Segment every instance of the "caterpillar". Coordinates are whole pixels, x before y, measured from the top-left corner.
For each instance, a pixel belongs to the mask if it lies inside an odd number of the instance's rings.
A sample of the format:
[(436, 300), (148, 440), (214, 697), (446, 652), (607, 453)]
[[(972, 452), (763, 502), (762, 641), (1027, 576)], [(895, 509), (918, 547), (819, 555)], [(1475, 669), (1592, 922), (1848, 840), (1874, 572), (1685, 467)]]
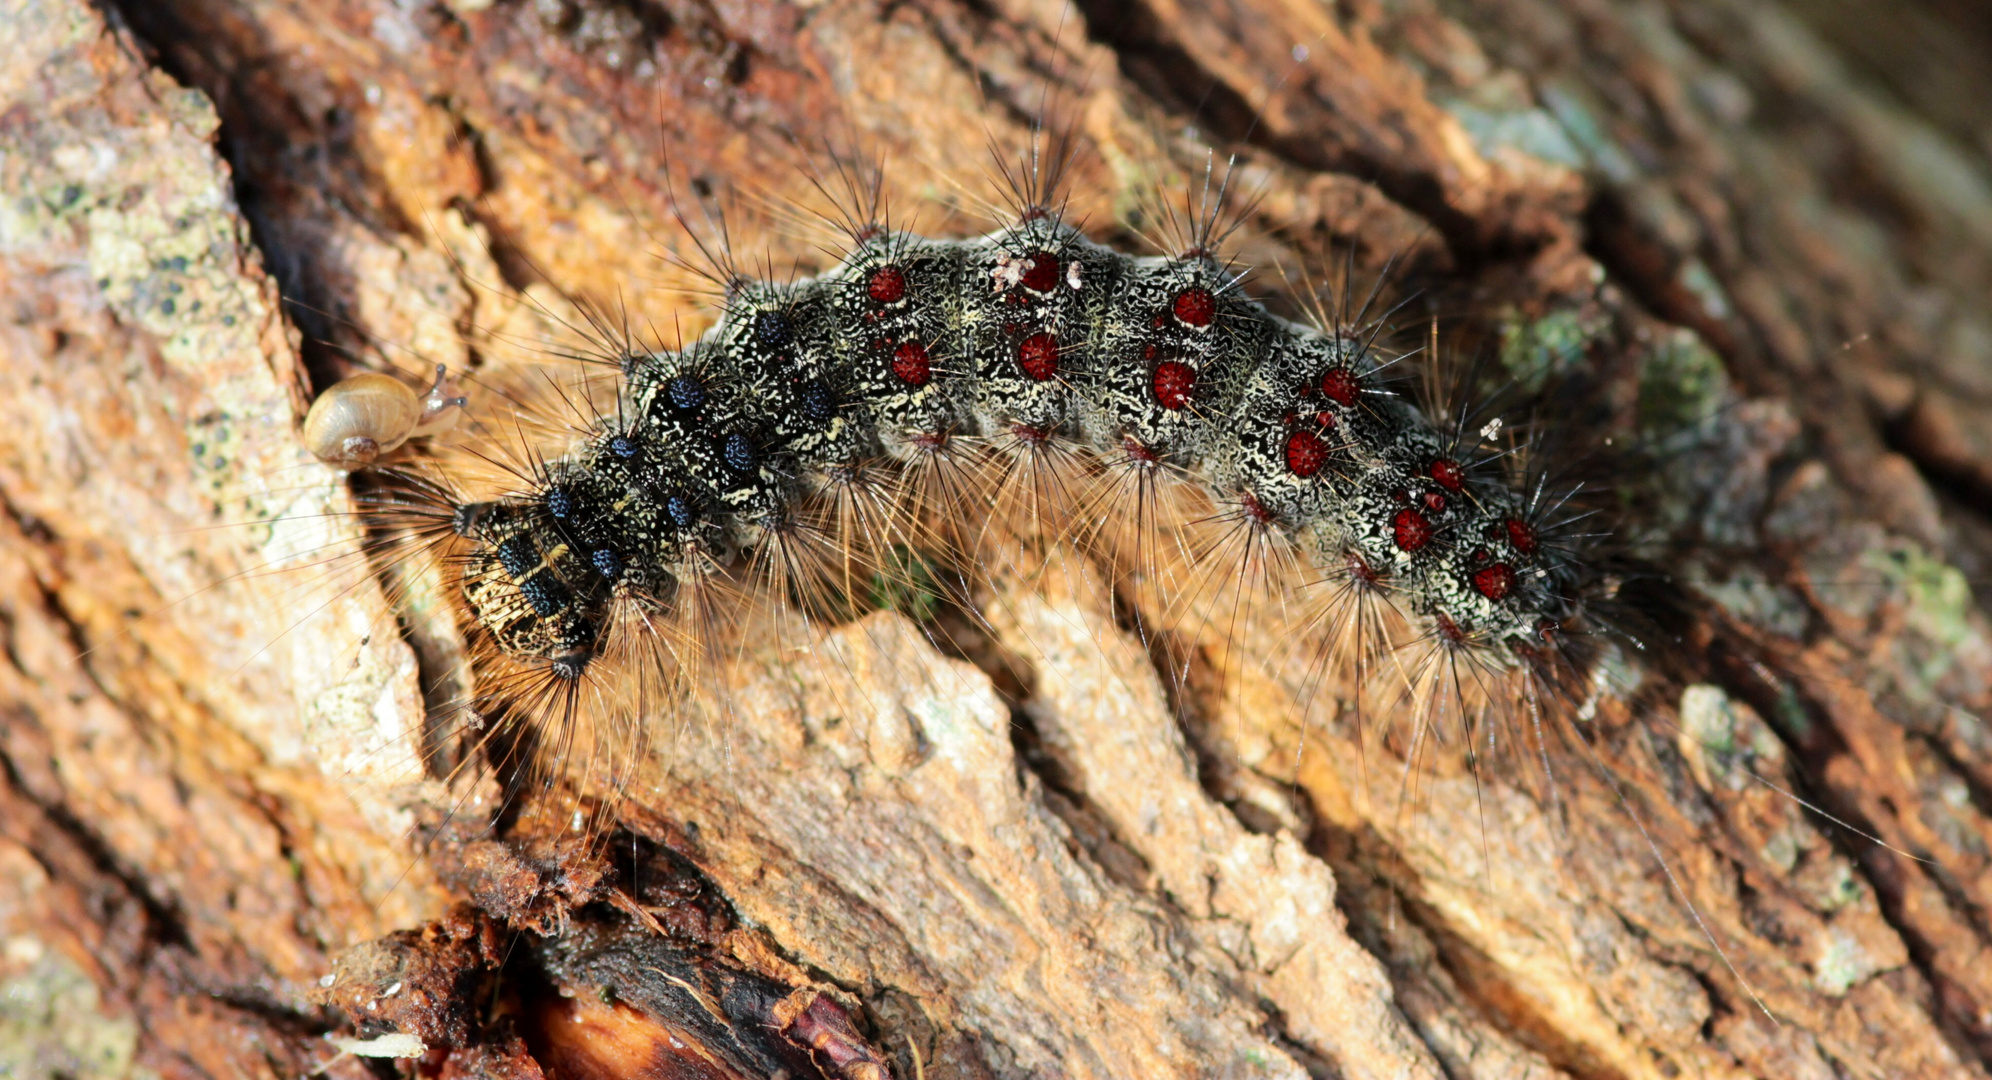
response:
[[(1249, 563), (1290, 563), (1273, 588), (1323, 591), (1399, 611), (1446, 664), (1439, 682), (1452, 691), (1512, 671), (1550, 672), (1580, 611), (1581, 558), (1560, 489), (1518, 487), (1494, 423), (1436, 427), (1394, 382), (1373, 325), (1304, 325), (1276, 316), (1245, 292), (1244, 273), (1211, 250), (1217, 211), (1202, 212), (1182, 252), (1135, 257), (1089, 240), (1026, 184), (1014, 224), (971, 240), (937, 240), (890, 228), (880, 212), (848, 216), (849, 250), (832, 270), (785, 283), (750, 279), (720, 257), (721, 316), (703, 335), (675, 350), (609, 350), (617, 382), (573, 421), (567, 444), (518, 474), (515, 488), (491, 498), (460, 498), (439, 484), (389, 489), (374, 506), (386, 515), (428, 514), (420, 534), (449, 546), (461, 608), (489, 656), (477, 712), (554, 710), (569, 724), (583, 685), (606, 656), (622, 677), (675, 679), (717, 647), (711, 593), (747, 589), (756, 573), (780, 598), (823, 609), (824, 594), (897, 572), (891, 560), (911, 548), (958, 565), (985, 555), (956, 519), (988, 521), (1020, 508), (1022, 532), (1110, 549), (1153, 547), (1111, 519), (1126, 505), (1173, 500), (1181, 506), (1144, 506), (1131, 530), (1187, 520), (1222, 538), (1179, 553), (1187, 561), (1244, 555)], [(406, 406), (363, 411), (394, 380), (365, 374), (334, 386), (314, 404), (306, 438), (328, 464), (352, 463), (352, 446), (391, 448), (426, 423)], [(424, 416), (448, 407), (439, 373)], [(1365, 658), (1388, 651), (1379, 640), (1355, 646)]]

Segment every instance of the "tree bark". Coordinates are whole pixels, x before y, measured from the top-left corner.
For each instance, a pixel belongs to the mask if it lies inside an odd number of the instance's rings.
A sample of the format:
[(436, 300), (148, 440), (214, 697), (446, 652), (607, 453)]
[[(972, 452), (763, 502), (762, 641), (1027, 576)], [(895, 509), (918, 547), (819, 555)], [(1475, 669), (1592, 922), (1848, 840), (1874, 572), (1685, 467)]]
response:
[[(419, 1033), (430, 1072), (580, 1075), (645, 1058), (659, 1075), (994, 1076), (1982, 1076), (1992, 1058), (1991, 654), (1981, 585), (1992, 547), (1992, 132), (1971, 108), (1992, 86), (1992, 22), (1948, 0), (1876, 8), (1827, 0), (1520, 0), (1022, 4), (597, 0), (0, 0), (0, 298), (0, 499), (0, 867), (0, 1067), (28, 1076), (361, 1074), (328, 1038)], [(1179, 193), (1218, 146), (1253, 196), (1239, 246), (1288, 311), (1324, 267), (1409, 279), (1461, 348), (1582, 385), (1629, 432), (1671, 417), (1686, 437), (1660, 465), (1612, 476), (1681, 594), (1664, 634), (1620, 663), (1533, 774), (1530, 753), (1400, 772), (1406, 747), (1370, 736), (1280, 641), (1301, 629), (1268, 615), (1237, 631), (1145, 640), (1125, 626), (1167, 602), (1136, 586), (1111, 595), (1073, 559), (1027, 582), (996, 575), (987, 630), (953, 656), (892, 612), (805, 634), (818, 663), (785, 663), (771, 644), (731, 667), (724, 717), (666, 733), (628, 796), (608, 856), (527, 813), (479, 833), (472, 798), (422, 767), (425, 705), (451, 644), (360, 559), (344, 481), (302, 453), (295, 426), (314, 390), (366, 363), (514, 371), (574, 296), (648, 327), (694, 327), (711, 305), (661, 254), (691, 260), (706, 203), (726, 203), (750, 263), (812, 271), (827, 260), (796, 208), (822, 206), (823, 144), (880, 154), (898, 219), (937, 235), (982, 231), (993, 146), (1014, 156), (1039, 116), (1075, 137), (1070, 213), (1116, 241), (1145, 185)]]

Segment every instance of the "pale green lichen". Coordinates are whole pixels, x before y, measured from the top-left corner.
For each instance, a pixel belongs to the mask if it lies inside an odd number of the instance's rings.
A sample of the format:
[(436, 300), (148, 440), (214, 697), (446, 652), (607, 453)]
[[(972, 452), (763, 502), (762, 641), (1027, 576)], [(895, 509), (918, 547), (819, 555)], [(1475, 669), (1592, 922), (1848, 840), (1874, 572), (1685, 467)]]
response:
[(1640, 429), (1648, 438), (1663, 438), (1701, 426), (1713, 421), (1735, 396), (1720, 357), (1692, 331), (1682, 327), (1664, 336), (1647, 351), (1640, 368), (1638, 418)]
[(1816, 909), (1826, 913), (1836, 911), (1855, 903), (1863, 896), (1862, 885), (1856, 880), (1852, 866), (1843, 859), (1835, 859), (1828, 868), (1823, 879), (1816, 882), (1806, 892), (1807, 898)]
[(1787, 639), (1798, 639), (1803, 633), (1810, 617), (1810, 611), (1801, 595), (1789, 587), (1769, 581), (1760, 570), (1748, 565), (1728, 567), (1728, 576), (1721, 580), (1696, 580), (1696, 585), (1702, 593), (1742, 619)]
[(1728, 696), (1721, 688), (1710, 684), (1692, 684), (1684, 689), (1678, 705), (1679, 727), (1677, 746), (1701, 786), (1712, 791), (1718, 787), (1736, 792), (1756, 781), (1761, 769), (1782, 760), (1782, 745), (1752, 709)]
[(1500, 157), (1505, 152), (1517, 152), (1547, 163), (1577, 169), (1587, 164), (1587, 158), (1556, 118), (1541, 108), (1496, 109), (1456, 100), (1444, 103), (1444, 108), (1457, 119), (1473, 140), (1480, 155), (1491, 159)]
[(1614, 182), (1627, 183), (1637, 178), (1641, 173), (1628, 154), (1606, 135), (1582, 101), (1585, 92), (1579, 87), (1547, 84), (1540, 88), (1539, 95), (1543, 105), (1557, 121), (1572, 144), (1592, 167)]
[[(274, 316), (264, 293), (243, 269), (254, 257), (235, 205), (227, 171), (210, 145), (220, 121), (208, 98), (156, 71), (143, 74), (144, 92), (157, 106), (134, 123), (93, 103), (105, 91), (91, 52), (94, 36), (65, 28), (29, 25), (21, 43), (35, 62), (10, 64), (10, 69), (39, 68), (52, 87), (13, 89), (42, 102), (41, 122), (20, 127), (0, 148), (0, 189), (21, 193), (0, 204), (0, 249), (39, 258), (83, 244), (80, 264), (60, 268), (86, 273), (119, 321), (153, 337), (170, 378), (201, 391), (198, 397), (163, 396), (159, 401), (183, 427), (196, 464), (205, 472), (214, 513), (245, 504), (247, 516), (263, 517), (258, 478), (275, 471), (256, 433), (283, 429), (289, 421), (288, 400), (264, 360), (264, 333)], [(247, 365), (262, 378), (235, 378)]]
[(1820, 943), (1814, 966), (1814, 982), (1820, 991), (1830, 996), (1842, 996), (1855, 985), (1878, 972), (1881, 966), (1863, 949), (1858, 940), (1844, 930), (1834, 927), (1826, 931)]
[(1902, 687), (1920, 700), (1934, 700), (1937, 684), (1956, 667), (1961, 654), (1983, 655), (1990, 647), (1972, 617), (1975, 605), (1968, 579), (1957, 569), (1905, 542), (1863, 552), (1858, 565), (1878, 576), (1877, 588), (1885, 595), (1897, 596), (1903, 601), (1906, 635), (1899, 648), (1903, 661), (1902, 672), (1912, 680)]
[(1590, 343), (1605, 330), (1607, 325), (1602, 315), (1574, 309), (1562, 309), (1532, 320), (1512, 318), (1503, 325), (1499, 357), (1503, 370), (1526, 393), (1537, 394), (1552, 380), (1565, 374), (1582, 359)]
[(34, 938), (17, 937), (6, 942), (7, 959), (26, 965), (16, 974), (0, 982), (0, 1076), (10, 1080), (112, 1080), (151, 1076), (150, 1071), (134, 1065), (138, 1026), (129, 1018), (106, 1014), (97, 989), (81, 968)]

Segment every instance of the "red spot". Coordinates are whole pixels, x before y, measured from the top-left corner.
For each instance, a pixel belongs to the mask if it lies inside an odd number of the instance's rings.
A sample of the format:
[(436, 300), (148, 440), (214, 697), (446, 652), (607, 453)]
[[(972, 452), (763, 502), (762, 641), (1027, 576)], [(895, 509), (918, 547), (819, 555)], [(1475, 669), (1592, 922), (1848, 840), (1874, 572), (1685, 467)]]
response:
[(901, 344), (894, 350), (891, 366), (892, 373), (902, 382), (910, 387), (918, 388), (927, 384), (931, 377), (931, 366), (929, 354), (925, 346), (916, 341), (908, 341)]
[(1163, 314), (1158, 314), (1153, 317), (1152, 325), (1158, 328), (1163, 327), (1167, 325), (1167, 316)]
[(1190, 288), (1176, 295), (1172, 304), (1172, 309), (1177, 319), (1187, 325), (1206, 328), (1213, 321), (1215, 313), (1215, 298), (1209, 291), (1199, 288)]
[(1123, 449), (1129, 462), (1140, 465), (1152, 465), (1160, 462), (1157, 454), (1140, 441), (1131, 436), (1123, 436)]
[(1298, 422), (1298, 415), (1296, 411), (1289, 409), (1282, 413), (1281, 419), (1283, 424), (1290, 426)]
[(1459, 644), (1465, 641), (1467, 636), (1466, 631), (1446, 613), (1440, 612), (1434, 616), (1438, 634), (1451, 644)]
[(1158, 347), (1152, 343), (1144, 347), (1143, 352), (1143, 356), (1144, 360), (1153, 360), (1158, 352)]
[(1484, 548), (1476, 548), (1471, 554), (1470, 558), (1475, 564), (1487, 562), (1492, 556), (1490, 552)]
[(1007, 322), (1002, 325), (1002, 330), (1005, 335), (1013, 337), (1019, 333), (1020, 329), (1017, 323), (1011, 322)]
[(1322, 393), (1345, 407), (1353, 405), (1361, 393), (1362, 389), (1355, 373), (1345, 368), (1330, 368), (1323, 376), (1320, 385)]
[(1536, 551), (1538, 544), (1537, 534), (1534, 528), (1517, 518), (1509, 518), (1505, 520), (1504, 525), (1509, 541), (1516, 550), (1524, 554), (1531, 554)]
[(1346, 555), (1347, 569), (1352, 579), (1356, 581), (1368, 584), (1375, 584), (1381, 578), (1377, 573), (1359, 553), (1352, 551)]
[(1504, 563), (1496, 563), (1476, 571), (1472, 576), (1473, 588), (1489, 600), (1499, 601), (1507, 597), (1514, 589), (1516, 577), (1512, 568)]
[(929, 453), (939, 453), (947, 447), (949, 439), (947, 432), (917, 432), (911, 439), (912, 444), (919, 450)]
[(1405, 508), (1397, 512), (1392, 521), (1394, 543), (1402, 550), (1410, 552), (1419, 550), (1431, 540), (1433, 533), (1432, 527), (1423, 514), (1414, 508)]
[(1272, 523), (1275, 519), (1275, 514), (1249, 492), (1240, 495), (1239, 504), (1242, 513), (1249, 519), (1257, 524), (1263, 525)]
[(873, 273), (868, 284), (868, 294), (873, 301), (883, 304), (896, 303), (904, 297), (906, 288), (905, 274), (898, 267), (886, 266)]
[(1032, 291), (1040, 293), (1049, 293), (1055, 289), (1059, 280), (1060, 264), (1058, 259), (1050, 253), (1040, 251), (1029, 256), (1027, 265), (1020, 278), (1021, 284)]
[(1187, 364), (1180, 361), (1171, 360), (1162, 362), (1155, 367), (1152, 377), (1152, 388), (1156, 400), (1163, 408), (1173, 411), (1181, 410), (1188, 405), (1196, 380), (1196, 372)]
[(1446, 499), (1444, 495), (1436, 492), (1426, 492), (1422, 497), (1426, 507), (1435, 513), (1443, 512), (1446, 506)]
[(1285, 460), (1290, 471), (1303, 479), (1316, 475), (1325, 465), (1328, 457), (1328, 446), (1316, 433), (1301, 429), (1289, 435), (1285, 447)]
[(1046, 429), (1021, 423), (1013, 423), (1010, 428), (1010, 434), (1020, 442), (1029, 445), (1043, 445), (1050, 441), (1051, 433)]
[(1019, 344), (1017, 352), (1018, 364), (1031, 379), (1042, 382), (1052, 378), (1058, 372), (1059, 352), (1056, 336), (1046, 333), (1038, 333), (1026, 338)]
[(1336, 418), (1333, 413), (1324, 410), (1316, 413), (1315, 418), (1317, 424), (1324, 428), (1332, 427), (1337, 423)]
[(1443, 487), (1455, 493), (1462, 491), (1463, 481), (1463, 472), (1460, 465), (1454, 460), (1441, 458), (1433, 461), (1428, 468), (1429, 475)]

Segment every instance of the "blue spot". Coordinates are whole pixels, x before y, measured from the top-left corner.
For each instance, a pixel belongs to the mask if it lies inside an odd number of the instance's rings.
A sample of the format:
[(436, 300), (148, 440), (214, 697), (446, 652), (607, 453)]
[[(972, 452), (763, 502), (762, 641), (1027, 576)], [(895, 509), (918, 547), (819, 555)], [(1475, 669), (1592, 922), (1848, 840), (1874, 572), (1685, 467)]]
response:
[(625, 459), (632, 459), (639, 453), (639, 443), (629, 435), (616, 435), (609, 440), (608, 447), (611, 453), (618, 457)]
[(540, 617), (547, 617), (555, 614), (567, 606), (571, 599), (571, 595), (562, 583), (548, 571), (543, 570), (518, 583), (519, 590)]
[(771, 349), (782, 349), (789, 345), (793, 336), (793, 327), (792, 320), (785, 312), (778, 310), (765, 310), (758, 313), (754, 320), (754, 333), (762, 344)]
[(607, 580), (613, 582), (619, 579), (623, 572), (623, 564), (616, 552), (610, 549), (604, 548), (591, 553), (590, 558), (597, 571)]
[(835, 396), (827, 386), (820, 381), (812, 381), (802, 388), (801, 405), (804, 416), (814, 424), (824, 424), (836, 414), (836, 403)]
[(737, 472), (750, 473), (756, 469), (756, 454), (752, 442), (744, 434), (734, 434), (726, 437), (723, 448), (723, 456), (727, 465)]
[(497, 554), (501, 564), (509, 576), (515, 581), (523, 579), (540, 564), (540, 559), (529, 538), (524, 535), (516, 535), (498, 544)]
[(556, 519), (565, 521), (573, 514), (575, 507), (573, 498), (565, 488), (555, 486), (548, 489), (545, 499), (549, 513)]
[(704, 384), (698, 377), (691, 375), (679, 375), (670, 380), (667, 386), (667, 394), (673, 407), (683, 412), (692, 412), (702, 407), (707, 398), (707, 392)]
[(679, 529), (690, 529), (696, 522), (698, 517), (697, 510), (691, 499), (682, 494), (673, 494), (666, 499), (665, 504), (666, 513)]

